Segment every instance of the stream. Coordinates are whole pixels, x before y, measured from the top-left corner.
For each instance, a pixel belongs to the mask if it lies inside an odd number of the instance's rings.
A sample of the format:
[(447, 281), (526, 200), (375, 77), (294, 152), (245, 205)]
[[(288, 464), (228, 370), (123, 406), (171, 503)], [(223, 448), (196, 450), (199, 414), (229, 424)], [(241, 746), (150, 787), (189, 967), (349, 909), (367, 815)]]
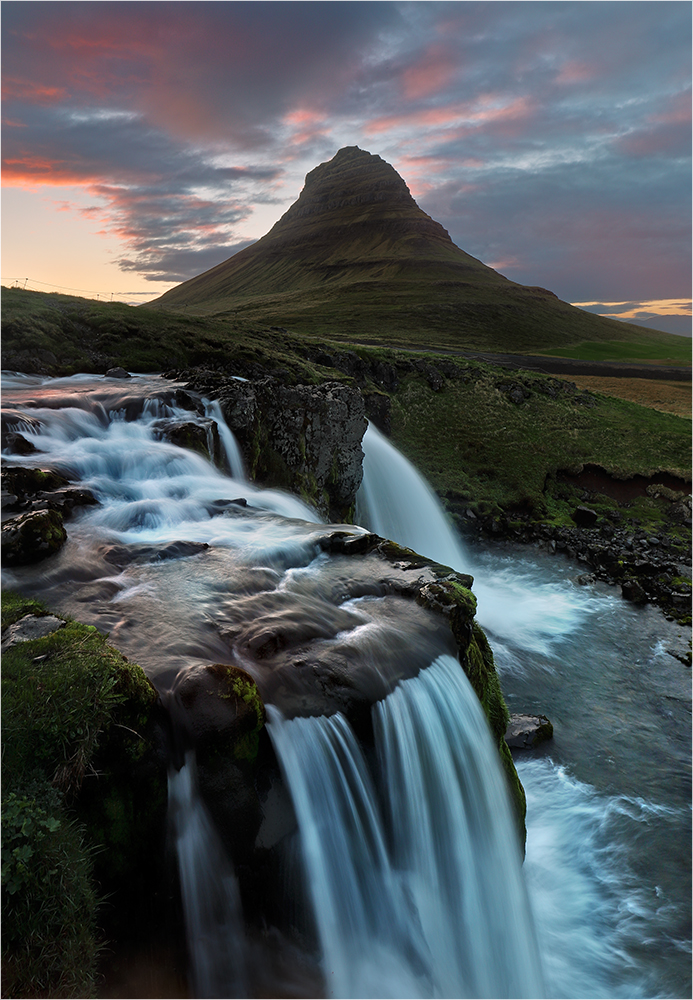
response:
[[(286, 692), (290, 662), (269, 677), (247, 662), (269, 707), (269, 731), (298, 820), (302, 869), (317, 930), (326, 996), (687, 997), (691, 992), (690, 901), (691, 788), (690, 669), (677, 659), (690, 634), (650, 606), (632, 606), (605, 584), (577, 585), (578, 565), (532, 548), (464, 541), (457, 536), (434, 495), (406, 459), (371, 426), (364, 437), (364, 481), (357, 504), (358, 524), (474, 577), (479, 619), (489, 638), (510, 711), (546, 714), (554, 724), (554, 740), (515, 758), (528, 803), (526, 861), (516, 858), (495, 751), (484, 757), (483, 736), (466, 746), (464, 735), (480, 725), (478, 703), (451, 674), (449, 650), (423, 614), (403, 612), (398, 598), (337, 600), (343, 566), (318, 548), (325, 526), (307, 504), (281, 491), (260, 489), (245, 480), (240, 454), (216, 404), (201, 399), (195, 411), (180, 405), (175, 384), (150, 375), (117, 382), (92, 376), (52, 379), (4, 373), (3, 419), (38, 448), (29, 456), (2, 455), (7, 465), (50, 466), (96, 494), (101, 504), (75, 513), (62, 551), (39, 565), (4, 571), (4, 585), (42, 598), (49, 607), (109, 633), (111, 643), (143, 667), (159, 691), (168, 691), (179, 673), (201, 662), (229, 662), (229, 647), (249, 632), (248, 644), (279, 616), (332, 656), (346, 656), (363, 686), (384, 685), (372, 712), (377, 761), (365, 756), (342, 716), (296, 713), (299, 690)], [(254, 993), (238, 943), (243, 922), (232, 870), (196, 791), (193, 760), (171, 776), (170, 790), (196, 996), (279, 995)], [(217, 465), (166, 440), (170, 428), (187, 421), (203, 427), (218, 455)], [(219, 873), (213, 902), (200, 887), (211, 873)], [(280, 995), (309, 997), (295, 984)], [(401, 662), (410, 658), (409, 679), (401, 680)]]

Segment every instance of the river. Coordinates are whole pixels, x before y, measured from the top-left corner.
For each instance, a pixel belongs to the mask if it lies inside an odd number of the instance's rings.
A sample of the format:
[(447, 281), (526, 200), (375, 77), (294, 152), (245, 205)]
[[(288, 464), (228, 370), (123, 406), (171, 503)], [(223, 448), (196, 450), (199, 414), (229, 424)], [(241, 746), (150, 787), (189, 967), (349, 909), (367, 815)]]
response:
[[(554, 724), (554, 739), (538, 751), (515, 758), (528, 799), (528, 834), (523, 876), (529, 900), (529, 939), (519, 937), (507, 965), (517, 967), (521, 950), (531, 950), (535, 924), (540, 971), (522, 973), (522, 992), (501, 977), (466, 981), (459, 968), (435, 983), (431, 970), (442, 963), (415, 961), (410, 981), (381, 976), (379, 987), (350, 980), (353, 958), (346, 961), (338, 996), (520, 996), (581, 997), (681, 997), (690, 996), (690, 670), (674, 656), (687, 636), (653, 607), (633, 607), (606, 585), (578, 586), (578, 565), (534, 549), (495, 545), (489, 549), (457, 537), (424, 482), (390, 444), (369, 427), (358, 517), (365, 526), (474, 577), (479, 619), (491, 641), (509, 709), (547, 714)], [(60, 554), (39, 565), (5, 572), (4, 585), (41, 596), (50, 607), (109, 633), (111, 642), (143, 666), (160, 690), (166, 690), (180, 670), (201, 660), (222, 661), (228, 654), (228, 632), (247, 616), (282, 614), (289, 594), (297, 615), (325, 621), (340, 635), (348, 630), (357, 656), (372, 655), (372, 642), (416, 644), (429, 663), (439, 654), (421, 638), (422, 623), (402, 621), (362, 600), (339, 609), (339, 622), (320, 602), (319, 590), (329, 578), (324, 556), (316, 556), (316, 540), (325, 529), (307, 505), (279, 491), (261, 490), (244, 480), (240, 456), (215, 404), (203, 401), (195, 414), (177, 405), (172, 384), (150, 375), (121, 382), (86, 376), (52, 380), (7, 374), (2, 385), (7, 420), (39, 448), (36, 456), (2, 456), (10, 465), (50, 465), (96, 493), (101, 505), (81, 511), (68, 525), (69, 540)], [(170, 425), (191, 420), (208, 429), (217, 425), (221, 469), (165, 440)], [(280, 715), (269, 723), (280, 760), (302, 747), (301, 760), (351, 738), (331, 733), (307, 737), (304, 728), (286, 748)], [(213, 984), (197, 971), (198, 995), (238, 995)], [(177, 808), (190, 811), (192, 788), (175, 786)], [(396, 947), (412, 952), (412, 922)], [(358, 752), (349, 750), (350, 770), (361, 774)], [(198, 817), (199, 837), (214, 837)], [(461, 915), (453, 917), (458, 930), (470, 920)], [(304, 838), (313, 820), (307, 803)], [(361, 812), (372, 793), (360, 791)], [(291, 789), (298, 814), (301, 792)], [(483, 966), (504, 963), (488, 956)], [(415, 899), (415, 883), (403, 890)], [(438, 932), (428, 933), (429, 950)]]

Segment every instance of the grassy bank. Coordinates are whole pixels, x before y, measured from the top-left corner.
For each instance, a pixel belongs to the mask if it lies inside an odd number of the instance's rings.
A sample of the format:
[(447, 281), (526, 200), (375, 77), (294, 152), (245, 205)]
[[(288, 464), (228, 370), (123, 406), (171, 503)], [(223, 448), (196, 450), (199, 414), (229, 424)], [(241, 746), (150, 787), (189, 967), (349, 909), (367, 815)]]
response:
[[(555, 330), (555, 318), (540, 294), (510, 310), (468, 303), (460, 314), (437, 299), (423, 307), (415, 294), (410, 299), (406, 289), (366, 283), (368, 287), (351, 286), (346, 297), (332, 298), (328, 287), (308, 304), (302, 292), (283, 298), (281, 308), (263, 300), (261, 304), (242, 303), (228, 311), (196, 316), (183, 305), (174, 311), (157, 305), (136, 307), (69, 296), (2, 288), (2, 367), (54, 375), (104, 371), (119, 365), (130, 371), (156, 371), (202, 364), (228, 367), (235, 361), (282, 369), (308, 382), (321, 377), (302, 361), (304, 346), (323, 338), (346, 345), (358, 341), (408, 349), (470, 349), (516, 353), (549, 352), (558, 341), (561, 356), (595, 358), (600, 360), (651, 359), (690, 364), (690, 340), (672, 335), (658, 334), (614, 321), (609, 342), (584, 344), (583, 316), (589, 324), (591, 316), (569, 307), (558, 334)], [(596, 338), (605, 334), (598, 323), (592, 332)]]
[[(577, 471), (585, 464), (599, 465), (618, 479), (626, 479), (636, 474), (648, 477), (664, 470), (684, 479), (690, 478), (690, 420), (604, 395), (557, 390), (555, 396), (546, 395), (549, 387), (570, 385), (566, 381), (517, 371), (510, 375), (490, 366), (469, 364), (462, 379), (446, 379), (439, 391), (433, 391), (424, 376), (407, 376), (392, 397), (392, 437), (418, 468), (422, 469), (440, 494), (454, 493), (466, 500), (500, 505), (503, 509), (528, 508), (540, 515), (547, 512), (544, 495), (545, 480), (560, 470)], [(518, 404), (512, 396), (523, 397)]]
[[(98, 928), (104, 891), (103, 874), (123, 850), (131, 860), (139, 854), (138, 835), (146, 846), (143, 824), (128, 821), (127, 792), (123, 793), (115, 774), (141, 759), (148, 744), (136, 730), (142, 731), (157, 696), (142, 672), (109, 645), (95, 628), (69, 621), (50, 635), (18, 643), (2, 653), (2, 855), (3, 997), (95, 997), (97, 960), (104, 940)], [(44, 617), (48, 612), (39, 602), (2, 592), (2, 631), (28, 614)]]

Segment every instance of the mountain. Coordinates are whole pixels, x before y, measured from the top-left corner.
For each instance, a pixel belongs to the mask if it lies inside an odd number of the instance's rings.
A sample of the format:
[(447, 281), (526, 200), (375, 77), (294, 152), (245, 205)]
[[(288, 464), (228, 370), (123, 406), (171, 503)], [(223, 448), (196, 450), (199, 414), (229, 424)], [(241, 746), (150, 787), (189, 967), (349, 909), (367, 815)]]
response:
[[(516, 284), (454, 245), (446, 230), (419, 208), (398, 172), (381, 158), (353, 146), (340, 149), (333, 159), (308, 172), (300, 197), (264, 237), (217, 266), (177, 286), (154, 301), (156, 306), (189, 314), (232, 313), (240, 321), (285, 327), (306, 334), (393, 344), (467, 348), (518, 353), (562, 348), (588, 341), (626, 341), (661, 349), (651, 356), (667, 356), (666, 344), (679, 338), (586, 313), (562, 301), (546, 289)], [(680, 343), (671, 349), (680, 353)]]

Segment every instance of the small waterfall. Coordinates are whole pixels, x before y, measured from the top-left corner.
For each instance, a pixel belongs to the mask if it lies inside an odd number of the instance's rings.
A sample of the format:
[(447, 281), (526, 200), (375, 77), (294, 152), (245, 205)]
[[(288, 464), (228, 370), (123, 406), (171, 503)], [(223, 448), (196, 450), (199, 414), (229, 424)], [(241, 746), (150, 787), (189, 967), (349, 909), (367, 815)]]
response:
[(357, 499), (357, 520), (379, 535), (391, 539), (458, 571), (464, 571), (469, 561), (458, 537), (452, 528), (437, 497), (413, 466), (371, 423), (366, 430), (362, 445), (364, 453), (362, 484)]
[[(242, 454), (238, 442), (225, 421), (219, 402), (204, 399), (202, 400), (205, 410), (205, 415), (213, 420), (216, 424), (219, 438), (223, 448), (229, 474), (235, 479), (241, 482), (247, 481)], [(210, 455), (214, 455), (214, 444), (210, 433), (208, 437), (208, 448)]]
[(481, 708), (458, 662), (444, 655), (416, 677), (404, 682), (372, 710), (379, 767), (374, 776), (344, 717), (284, 719), (271, 708), (269, 730), (294, 801), (330, 995), (338, 997), (539, 997), (543, 995), (532, 921), (521, 873), (521, 860), (500, 765)]
[(371, 423), (363, 439), (364, 461), (364, 476), (357, 500), (357, 520), (366, 527), (460, 572), (472, 574), (478, 605), (477, 620), (495, 637), (544, 655), (567, 633), (578, 629), (598, 605), (586, 593), (576, 594), (574, 586), (549, 582), (532, 568), (524, 571), (516, 556), (509, 559), (486, 554), (472, 556), (466, 549), (437, 497), (416, 469)]
[(169, 810), (178, 861), (188, 944), (196, 998), (226, 998), (247, 996), (244, 950), (245, 944), (241, 906), (236, 878), (217, 833), (198, 792), (194, 755), (189, 752), (180, 770), (171, 769), (169, 776)]

